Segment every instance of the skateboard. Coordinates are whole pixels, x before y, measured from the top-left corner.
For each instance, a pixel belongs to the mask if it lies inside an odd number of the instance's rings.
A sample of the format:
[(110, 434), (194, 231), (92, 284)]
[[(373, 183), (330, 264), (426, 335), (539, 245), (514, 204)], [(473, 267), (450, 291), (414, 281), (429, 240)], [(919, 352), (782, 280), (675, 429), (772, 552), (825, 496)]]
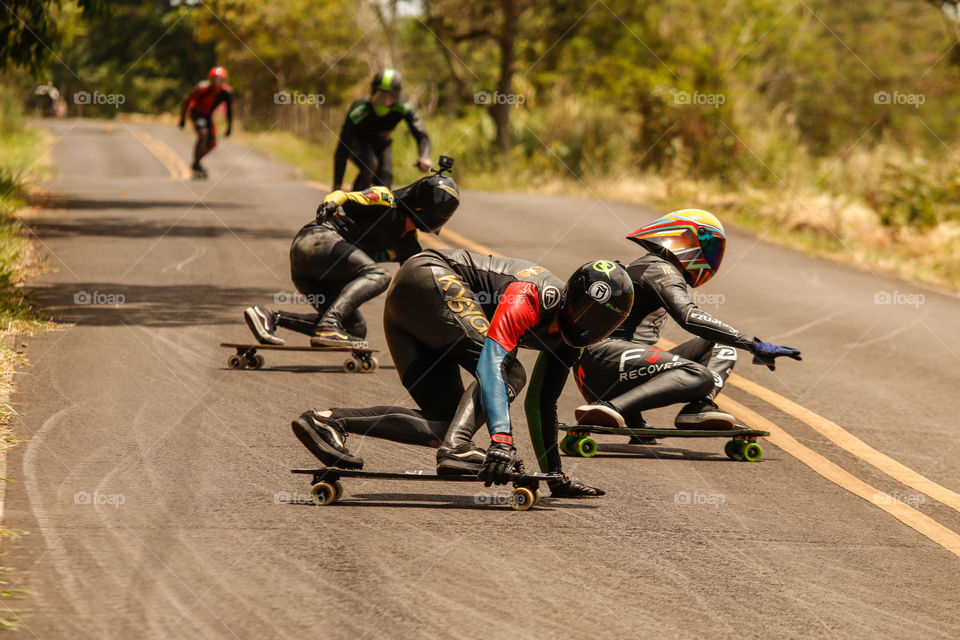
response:
[(260, 350), (311, 351), (324, 352), (351, 352), (351, 357), (344, 361), (342, 366), (344, 371), (350, 373), (360, 372), (369, 373), (376, 371), (379, 365), (377, 360), (372, 354), (378, 351), (377, 349), (346, 347), (318, 346), (297, 346), (275, 345), (232, 343), (220, 343), (221, 347), (236, 349), (236, 354), (229, 356), (227, 364), (230, 369), (261, 369), (264, 364), (264, 357), (256, 352)]
[[(437, 481), (446, 482), (481, 482), (476, 475), (457, 475), (439, 474), (434, 470), (376, 471), (352, 470), (328, 467), (292, 469), (292, 473), (312, 475), (311, 495), (314, 502), (321, 507), (337, 502), (343, 494), (343, 488), (340, 482), (340, 478), (375, 478), (395, 480)], [(539, 488), (540, 481), (563, 480), (563, 476), (559, 474), (525, 473), (513, 473), (511, 481), (514, 488), (509, 497), (509, 502), (512, 509), (519, 511), (525, 511), (538, 504), (541, 496)]]
[(567, 455), (590, 458), (597, 454), (597, 443), (588, 435), (597, 434), (663, 438), (675, 437), (688, 438), (730, 438), (724, 447), (725, 454), (733, 460), (758, 461), (762, 456), (762, 448), (756, 441), (758, 436), (770, 436), (769, 432), (760, 430), (751, 429), (743, 425), (736, 425), (735, 429), (723, 430), (690, 430), (684, 429), (624, 428), (584, 425), (575, 425), (571, 426), (560, 424), (559, 429), (568, 433), (559, 442), (560, 451)]

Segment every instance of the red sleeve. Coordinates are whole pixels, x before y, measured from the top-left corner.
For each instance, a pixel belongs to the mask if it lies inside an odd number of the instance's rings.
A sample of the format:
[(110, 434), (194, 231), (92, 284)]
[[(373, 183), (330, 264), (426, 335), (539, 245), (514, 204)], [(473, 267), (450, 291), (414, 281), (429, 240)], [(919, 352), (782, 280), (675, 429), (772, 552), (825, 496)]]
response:
[(510, 284), (503, 293), (494, 315), (486, 337), (497, 342), (505, 351), (510, 352), (516, 347), (521, 337), (527, 330), (536, 325), (540, 317), (540, 310), (539, 293), (536, 285), (530, 282), (517, 281)]
[(184, 119), (188, 110), (194, 103), (198, 94), (199, 94), (202, 89), (198, 88), (191, 92), (184, 102), (182, 107), (181, 114), (181, 119)]

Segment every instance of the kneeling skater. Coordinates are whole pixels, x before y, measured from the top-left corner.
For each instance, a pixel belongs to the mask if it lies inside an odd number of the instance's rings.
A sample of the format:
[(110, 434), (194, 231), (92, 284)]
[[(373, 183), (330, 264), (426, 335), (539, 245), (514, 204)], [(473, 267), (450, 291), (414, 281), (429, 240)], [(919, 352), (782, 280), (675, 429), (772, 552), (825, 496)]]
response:
[[(709, 212), (693, 209), (672, 212), (626, 236), (649, 252), (626, 267), (635, 289), (635, 300), (628, 318), (604, 341), (585, 349), (575, 369), (576, 382), (588, 404), (575, 409), (577, 423), (615, 427), (644, 428), (643, 411), (679, 403), (686, 403), (675, 418), (675, 427), (684, 429), (732, 429), (737, 419), (718, 408), (714, 401), (734, 367), (739, 349), (753, 353), (755, 364), (763, 364), (774, 370), (775, 358), (783, 356), (801, 360), (800, 350), (768, 343), (747, 336), (702, 310), (692, 301), (687, 287), (699, 287), (710, 279), (720, 267), (725, 247), (725, 232), (719, 220)], [(668, 314), (684, 329), (697, 336), (667, 351), (654, 346), (659, 341), (662, 326)]]
[[(563, 473), (557, 443), (557, 400), (580, 349), (604, 339), (627, 316), (633, 301), (633, 287), (624, 268), (612, 262), (600, 259), (581, 266), (566, 283), (539, 265), (519, 259), (488, 256), (460, 250), (426, 250), (407, 261), (397, 273), (385, 300), (384, 327), (389, 349), (403, 384), (420, 408), (381, 406), (360, 409), (308, 410), (293, 422), (293, 430), (302, 443), (326, 465), (361, 468), (363, 461), (344, 447), (345, 432), (437, 448), (438, 473), (478, 473), (487, 483), (506, 484), (518, 461), (512, 437), (509, 405), (526, 383), (526, 375), (516, 356), (519, 347), (540, 351), (525, 402), (528, 424), (541, 471)], [(604, 492), (565, 477), (550, 485), (552, 496), (600, 495)], [(491, 438), (486, 452), (472, 443), (472, 437), (485, 422)], [(461, 379), (460, 366), (477, 378), (465, 390)]]
[(290, 250), (291, 277), (295, 287), (315, 307), (316, 313), (303, 314), (272, 310), (262, 306), (248, 307), (244, 313), (245, 321), (259, 343), (284, 345), (284, 340), (274, 334), (278, 326), (311, 336), (310, 343), (314, 346), (365, 346), (367, 326), (358, 308), (387, 289), (391, 277), (377, 262), (403, 262), (421, 250), (416, 230), (435, 233), (452, 217), (459, 204), (459, 190), (453, 178), (441, 172), (452, 165), (452, 159), (441, 156), (440, 171), (394, 191), (378, 186), (355, 192), (335, 191), (327, 195), (318, 208), (316, 219), (303, 227), (294, 238)]

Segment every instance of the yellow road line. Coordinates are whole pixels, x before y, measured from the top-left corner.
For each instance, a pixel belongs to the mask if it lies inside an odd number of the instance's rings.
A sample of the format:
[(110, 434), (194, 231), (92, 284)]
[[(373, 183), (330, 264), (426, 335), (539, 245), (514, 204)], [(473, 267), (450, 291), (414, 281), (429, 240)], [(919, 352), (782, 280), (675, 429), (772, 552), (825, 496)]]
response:
[(770, 431), (769, 441), (795, 458), (823, 477), (888, 513), (919, 533), (956, 555), (960, 558), (960, 535), (942, 525), (928, 516), (859, 479), (825, 457), (800, 443), (778, 426), (752, 410), (729, 398), (721, 396), (717, 398), (718, 406), (727, 411), (742, 417), (751, 427)]
[(144, 131), (127, 128), (131, 133), (144, 144), (147, 148), (167, 169), (174, 179), (185, 180), (191, 178), (192, 173), (189, 167), (183, 159), (172, 149), (165, 143), (152, 136)]
[(755, 396), (806, 424), (835, 444), (850, 453), (862, 459), (898, 481), (937, 500), (960, 512), (960, 495), (936, 483), (867, 444), (835, 423), (779, 394), (736, 374), (732, 374), (728, 380), (729, 384)]
[(439, 231), (440, 237), (445, 239), (454, 244), (473, 252), (495, 256), (503, 255), (486, 246), (475, 242), (464, 236), (445, 227)]
[[(844, 450), (861, 459), (903, 484), (939, 501), (955, 510), (960, 511), (960, 495), (925, 477), (887, 455), (880, 452), (830, 420), (777, 393), (739, 375), (734, 373), (727, 379), (727, 384), (740, 389), (770, 404), (807, 425)], [(660, 345), (667, 350), (677, 345), (667, 340), (661, 340)]]

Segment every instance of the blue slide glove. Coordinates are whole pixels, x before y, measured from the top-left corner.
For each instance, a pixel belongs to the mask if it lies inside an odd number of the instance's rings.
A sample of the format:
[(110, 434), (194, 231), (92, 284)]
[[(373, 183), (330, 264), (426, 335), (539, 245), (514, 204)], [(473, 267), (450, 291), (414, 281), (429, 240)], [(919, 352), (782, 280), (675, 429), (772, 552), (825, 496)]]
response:
[(801, 352), (795, 348), (777, 345), (771, 343), (763, 342), (755, 337), (752, 350), (754, 355), (753, 364), (759, 364), (766, 365), (771, 371), (775, 370), (775, 358), (784, 356), (792, 358), (796, 360), (802, 360)]

